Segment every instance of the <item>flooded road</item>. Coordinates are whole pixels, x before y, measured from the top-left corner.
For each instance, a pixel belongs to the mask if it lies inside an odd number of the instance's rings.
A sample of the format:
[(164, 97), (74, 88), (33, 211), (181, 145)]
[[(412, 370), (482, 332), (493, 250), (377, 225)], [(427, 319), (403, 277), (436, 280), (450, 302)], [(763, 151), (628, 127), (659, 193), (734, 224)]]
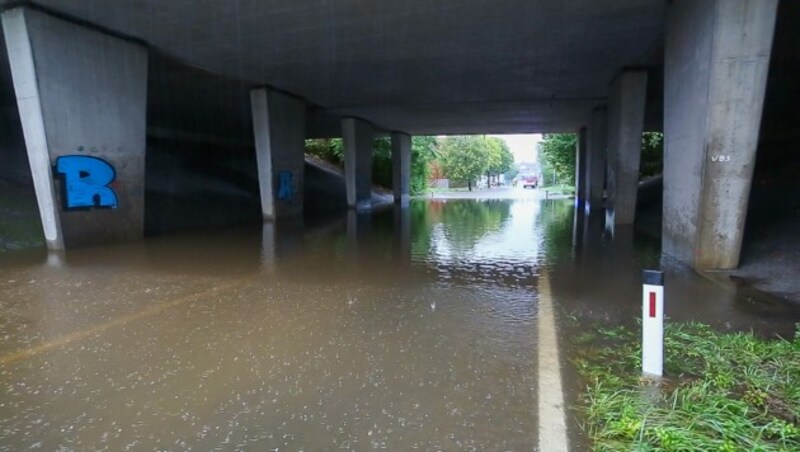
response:
[[(333, 450), (532, 450), (540, 446), (541, 430), (556, 420), (541, 418), (541, 379), (558, 361), (564, 371), (563, 398), (572, 406), (579, 385), (569, 371), (570, 336), (592, 324), (632, 324), (639, 313), (641, 268), (663, 268), (667, 273), (667, 317), (680, 320), (697, 319), (723, 329), (755, 329), (766, 334), (790, 334), (799, 313), (770, 299), (699, 276), (660, 256), (658, 241), (623, 231), (603, 234), (595, 219), (576, 214), (571, 200), (543, 200), (536, 190), (522, 196), (516, 190), (512, 199), (432, 199), (413, 202), (408, 209), (390, 209), (303, 225), (262, 225), (153, 238), (141, 242), (48, 255), (41, 250), (0, 256), (0, 447), (4, 450), (40, 449), (49, 450)], [(539, 346), (544, 289), (554, 320), (552, 340), (562, 351), (548, 357)], [(565, 420), (572, 449), (582, 443), (575, 412), (566, 407)], [(556, 361), (540, 367), (543, 356)]]

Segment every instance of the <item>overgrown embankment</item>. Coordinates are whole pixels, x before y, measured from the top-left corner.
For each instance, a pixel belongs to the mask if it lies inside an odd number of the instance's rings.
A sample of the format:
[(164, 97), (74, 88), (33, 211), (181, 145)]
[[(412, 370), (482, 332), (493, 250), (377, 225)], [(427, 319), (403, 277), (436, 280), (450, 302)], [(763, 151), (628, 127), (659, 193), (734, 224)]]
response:
[(665, 331), (665, 378), (659, 382), (643, 379), (637, 370), (641, 368), (640, 333), (626, 328), (597, 329), (578, 338), (583, 350), (573, 362), (587, 385), (581, 399), (585, 430), (597, 450), (745, 450), (778, 451), (800, 450), (800, 328), (793, 339), (760, 339), (749, 333), (719, 333), (700, 323), (669, 324)]

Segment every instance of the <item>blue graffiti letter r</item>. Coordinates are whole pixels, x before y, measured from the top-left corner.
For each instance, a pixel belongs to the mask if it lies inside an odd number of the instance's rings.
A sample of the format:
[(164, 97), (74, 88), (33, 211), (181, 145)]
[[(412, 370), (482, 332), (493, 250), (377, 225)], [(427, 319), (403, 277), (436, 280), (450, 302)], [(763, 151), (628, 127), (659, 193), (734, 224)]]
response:
[(64, 202), (66, 209), (98, 207), (109, 207), (116, 208), (118, 204), (115, 192), (107, 185), (114, 181), (116, 175), (113, 167), (103, 160), (94, 157), (73, 155), (57, 157), (55, 170), (63, 176), (65, 198)]
[(278, 199), (283, 200), (291, 201), (294, 197), (293, 188), (293, 174), (289, 171), (279, 171), (279, 182)]

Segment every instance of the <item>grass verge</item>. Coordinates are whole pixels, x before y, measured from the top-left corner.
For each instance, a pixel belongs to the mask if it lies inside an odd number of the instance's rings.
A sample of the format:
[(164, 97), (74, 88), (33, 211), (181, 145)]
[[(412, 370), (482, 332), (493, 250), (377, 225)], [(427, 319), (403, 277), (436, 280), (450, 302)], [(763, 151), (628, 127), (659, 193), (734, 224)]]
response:
[(574, 195), (575, 191), (575, 186), (569, 185), (559, 184), (561, 185), (549, 185), (542, 188), (549, 193), (554, 194), (570, 195)]
[(763, 340), (750, 333), (719, 333), (700, 323), (668, 324), (665, 330), (665, 377), (660, 381), (645, 380), (640, 375), (641, 357), (639, 332), (627, 328), (597, 329), (578, 338), (582, 350), (573, 362), (587, 385), (581, 397), (584, 427), (596, 450), (718, 450), (798, 451), (800, 447), (800, 329), (792, 339)]

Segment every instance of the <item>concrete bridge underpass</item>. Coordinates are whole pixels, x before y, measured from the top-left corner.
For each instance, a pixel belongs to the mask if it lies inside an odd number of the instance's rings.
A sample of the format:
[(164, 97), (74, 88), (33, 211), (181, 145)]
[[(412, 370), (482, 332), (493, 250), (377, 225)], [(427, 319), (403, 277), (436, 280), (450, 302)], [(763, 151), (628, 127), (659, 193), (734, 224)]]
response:
[(266, 222), (302, 216), (304, 201), (304, 139), (318, 137), (344, 137), (346, 202), (352, 209), (370, 209), (372, 141), (378, 135), (391, 135), (395, 202), (408, 203), (411, 135), (441, 134), (578, 132), (578, 208), (605, 211), (608, 224), (615, 227), (634, 223), (642, 130), (665, 132), (663, 249), (700, 269), (730, 269), (738, 265), (760, 135), (787, 137), (783, 123), (790, 96), (798, 94), (789, 76), (797, 66), (797, 34), (790, 24), (798, 17), (796, 2), (772, 0), (638, 0), (438, 1), (235, 1), (195, 0), (115, 2), (100, 0), (40, 0), (32, 2), (1, 0), (3, 41), (0, 46), (0, 99), (3, 129), (0, 157), (9, 177), (33, 182), (48, 248), (57, 249), (140, 238), (144, 234), (146, 159), (153, 160), (152, 140), (218, 147), (218, 159), (244, 151), (256, 154), (261, 210)]

